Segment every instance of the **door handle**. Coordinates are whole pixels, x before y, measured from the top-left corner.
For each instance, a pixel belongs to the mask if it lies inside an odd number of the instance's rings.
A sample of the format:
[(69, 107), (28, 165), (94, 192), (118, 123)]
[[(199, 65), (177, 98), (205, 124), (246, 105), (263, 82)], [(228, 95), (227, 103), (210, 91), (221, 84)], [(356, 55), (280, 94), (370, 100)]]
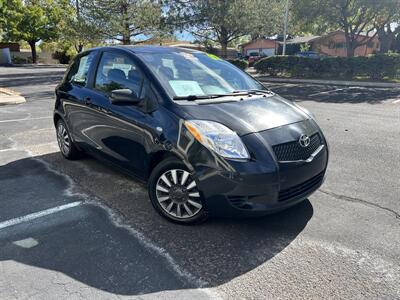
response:
[(91, 98), (89, 97), (85, 97), (84, 99), (84, 103), (87, 105), (91, 104)]

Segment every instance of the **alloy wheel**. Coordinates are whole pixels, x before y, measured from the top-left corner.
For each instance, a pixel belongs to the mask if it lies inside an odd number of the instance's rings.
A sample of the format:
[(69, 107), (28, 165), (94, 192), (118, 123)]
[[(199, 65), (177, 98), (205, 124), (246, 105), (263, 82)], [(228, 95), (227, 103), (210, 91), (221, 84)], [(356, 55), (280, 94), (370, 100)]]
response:
[(62, 152), (67, 157), (70, 151), (71, 144), (70, 143), (70, 139), (67, 131), (63, 123), (61, 122), (59, 122), (57, 129), (57, 139), (59, 147)]
[(168, 214), (179, 219), (185, 219), (190, 218), (198, 214), (203, 208), (199, 192), (195, 181), (190, 173), (181, 169), (172, 169), (163, 173), (158, 179), (156, 186), (156, 196), (159, 203), (163, 210)]

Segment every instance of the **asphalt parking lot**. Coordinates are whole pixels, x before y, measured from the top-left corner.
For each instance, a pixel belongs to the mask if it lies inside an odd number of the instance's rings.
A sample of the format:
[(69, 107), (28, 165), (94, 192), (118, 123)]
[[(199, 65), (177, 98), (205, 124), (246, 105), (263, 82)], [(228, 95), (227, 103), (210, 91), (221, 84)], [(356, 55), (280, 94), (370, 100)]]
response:
[(304, 84), (270, 84), (270, 88), (284, 97), (297, 101), (315, 114), (330, 143), (331, 156), (325, 183), (310, 199), (284, 212), (258, 219), (245, 220), (213, 219), (199, 226), (178, 226), (164, 220), (152, 209), (144, 185), (88, 157), (78, 161), (65, 161), (58, 152), (52, 120), (53, 90), (63, 73), (63, 69), (52, 67), (4, 68), (0, 69), (0, 86), (20, 91), (28, 99), (24, 105), (0, 106), (0, 299), (58, 299), (180, 298), (207, 299), (211, 298), (278, 299), (400, 299), (400, 146), (400, 89), (327, 86)]

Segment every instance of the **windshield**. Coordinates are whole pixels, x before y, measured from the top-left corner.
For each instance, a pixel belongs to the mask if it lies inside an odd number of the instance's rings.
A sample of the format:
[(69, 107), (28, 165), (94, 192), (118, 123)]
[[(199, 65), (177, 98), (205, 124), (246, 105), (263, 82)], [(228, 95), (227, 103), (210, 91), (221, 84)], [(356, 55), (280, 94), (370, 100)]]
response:
[(263, 86), (244, 72), (235, 67), (229, 63), (213, 55), (202, 53), (190, 53), (182, 51), (183, 52), (153, 53), (142, 53), (138, 54), (146, 63), (157, 77), (167, 92), (172, 98), (192, 96), (220, 95), (227, 94), (240, 90), (267, 90)]

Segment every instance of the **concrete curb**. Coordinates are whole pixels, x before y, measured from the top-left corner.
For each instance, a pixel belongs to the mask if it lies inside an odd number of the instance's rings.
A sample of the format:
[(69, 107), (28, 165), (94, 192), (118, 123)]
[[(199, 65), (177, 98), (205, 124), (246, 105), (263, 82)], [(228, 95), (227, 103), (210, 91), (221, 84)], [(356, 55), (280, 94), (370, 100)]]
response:
[(1, 105), (18, 104), (25, 103), (26, 101), (24, 97), (19, 94), (19, 93), (8, 89), (2, 88), (0, 88), (0, 107)]
[(33, 68), (67, 68), (68, 66), (68, 64), (43, 64), (37, 63), (39, 64), (12, 64), (7, 66), (14, 67), (19, 67), (24, 68), (28, 67)]
[(256, 74), (252, 76), (260, 81), (265, 82), (291, 83), (306, 83), (311, 84), (328, 85), (351, 86), (371, 87), (384, 88), (400, 88), (400, 84), (398, 83), (371, 82), (355, 81), (330, 80), (305, 79), (287, 78), (279, 78), (260, 75)]

